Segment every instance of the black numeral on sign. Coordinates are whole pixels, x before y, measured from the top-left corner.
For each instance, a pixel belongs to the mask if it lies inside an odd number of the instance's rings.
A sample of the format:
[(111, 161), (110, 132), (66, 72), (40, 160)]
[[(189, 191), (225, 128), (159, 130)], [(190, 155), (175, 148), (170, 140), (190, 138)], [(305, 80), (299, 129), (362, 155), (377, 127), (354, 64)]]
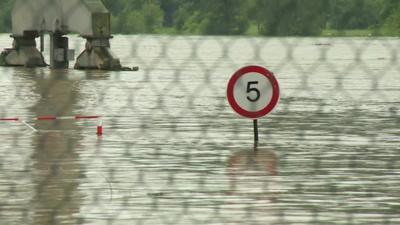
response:
[(252, 102), (256, 102), (260, 99), (261, 95), (260, 91), (255, 87), (260, 82), (256, 81), (252, 81), (247, 83), (247, 93), (248, 95), (253, 92), (257, 95), (256, 96), (252, 98), (249, 96), (247, 96), (247, 99)]

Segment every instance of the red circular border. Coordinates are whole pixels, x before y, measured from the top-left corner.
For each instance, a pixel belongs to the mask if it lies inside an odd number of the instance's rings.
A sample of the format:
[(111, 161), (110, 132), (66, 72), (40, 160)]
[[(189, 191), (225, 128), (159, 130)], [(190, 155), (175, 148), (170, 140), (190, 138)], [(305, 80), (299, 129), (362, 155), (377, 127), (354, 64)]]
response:
[[(248, 118), (255, 119), (265, 116), (273, 110), (277, 104), (279, 100), (280, 91), (278, 82), (273, 73), (262, 67), (258, 66), (246, 66), (235, 72), (229, 81), (227, 91), (227, 95), (228, 101), (232, 108), (240, 115)], [(234, 97), (234, 87), (239, 78), (248, 73), (258, 73), (263, 75), (271, 82), (272, 86), (272, 96), (271, 100), (267, 106), (261, 110), (256, 112), (251, 112), (246, 110), (239, 106)]]

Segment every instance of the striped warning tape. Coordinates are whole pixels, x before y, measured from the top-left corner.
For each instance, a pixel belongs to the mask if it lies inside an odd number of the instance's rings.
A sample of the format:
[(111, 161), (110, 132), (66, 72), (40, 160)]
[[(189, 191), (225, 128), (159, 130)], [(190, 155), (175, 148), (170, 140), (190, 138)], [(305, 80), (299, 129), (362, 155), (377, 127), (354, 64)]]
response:
[[(75, 120), (94, 119), (99, 119), (99, 122), (97, 126), (97, 133), (98, 137), (103, 135), (103, 130), (101, 116), (87, 116), (77, 115), (75, 116), (42, 116), (34, 118), (33, 120), (38, 121), (46, 121), (65, 120)], [(32, 130), (36, 132), (37, 132), (37, 130), (26, 122), (26, 120), (23, 120), (17, 117), (11, 117), (9, 118), (0, 118), (0, 121), (8, 122), (12, 122), (12, 121), (16, 122), (20, 122), (22, 123)]]
[(0, 118), (0, 121), (19, 121), (19, 118)]
[[(100, 116), (82, 116), (79, 115), (75, 116), (43, 116), (37, 117), (33, 120), (41, 121), (46, 120), (74, 120), (91, 119), (99, 119), (102, 117)], [(16, 117), (12, 117), (14, 118), (0, 118), (0, 121), (21, 121), (21, 119)]]

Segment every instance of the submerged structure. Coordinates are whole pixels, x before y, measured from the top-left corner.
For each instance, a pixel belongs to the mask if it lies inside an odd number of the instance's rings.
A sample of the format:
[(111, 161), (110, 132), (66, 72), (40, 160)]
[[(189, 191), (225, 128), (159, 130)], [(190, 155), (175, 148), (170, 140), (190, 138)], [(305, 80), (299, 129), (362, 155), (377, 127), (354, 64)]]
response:
[[(102, 0), (15, 0), (14, 6), (12, 12), (12, 33), (13, 43), (12, 47), (4, 50), (0, 56), (0, 65), (5, 66), (43, 67), (47, 65), (42, 54), (43, 50), (43, 34), (49, 34), (50, 38), (50, 68), (69, 68), (69, 61), (74, 59), (74, 50), (69, 50), (68, 38), (64, 36), (70, 33), (78, 33), (82, 37), (86, 39), (85, 49), (77, 58), (74, 68), (79, 69), (121, 70), (123, 69), (118, 58), (113, 55), (110, 48), (111, 31), (110, 24), (110, 14), (101, 1)], [(36, 39), (40, 37), (40, 50), (37, 48)]]

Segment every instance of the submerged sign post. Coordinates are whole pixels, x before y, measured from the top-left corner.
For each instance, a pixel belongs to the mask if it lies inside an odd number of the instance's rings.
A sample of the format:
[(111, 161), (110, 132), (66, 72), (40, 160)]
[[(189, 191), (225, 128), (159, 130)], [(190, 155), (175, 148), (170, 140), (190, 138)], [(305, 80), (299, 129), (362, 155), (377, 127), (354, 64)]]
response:
[(235, 72), (229, 81), (227, 89), (227, 96), (229, 103), (235, 112), (242, 116), (253, 120), (255, 146), (257, 146), (259, 140), (258, 135), (258, 119), (266, 115), (272, 111), (278, 103), (280, 94), (278, 81), (272, 73), (263, 67), (257, 66), (247, 66)]

